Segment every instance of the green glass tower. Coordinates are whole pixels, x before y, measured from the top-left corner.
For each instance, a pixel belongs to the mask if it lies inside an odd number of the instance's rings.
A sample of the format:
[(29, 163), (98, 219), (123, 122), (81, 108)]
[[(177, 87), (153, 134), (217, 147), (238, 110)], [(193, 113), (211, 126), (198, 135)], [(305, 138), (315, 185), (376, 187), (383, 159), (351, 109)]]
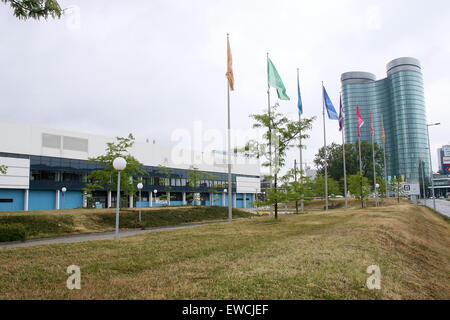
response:
[(430, 166), (428, 152), (428, 142), (423, 80), (420, 62), (414, 58), (405, 57), (396, 59), (387, 64), (387, 78), (379, 80), (373, 74), (365, 72), (348, 72), (341, 75), (342, 92), (342, 101), (345, 114), (345, 131), (346, 143), (356, 143), (358, 138), (356, 106), (360, 107), (365, 123), (361, 131), (361, 140), (371, 142), (370, 123), (370, 113), (372, 113), (375, 131), (375, 141), (382, 146), (384, 145), (382, 137), (382, 122), (384, 122), (386, 141), (387, 167), (387, 174), (389, 178), (404, 176), (406, 182), (415, 183), (420, 182), (423, 175), (428, 182), (430, 174)]

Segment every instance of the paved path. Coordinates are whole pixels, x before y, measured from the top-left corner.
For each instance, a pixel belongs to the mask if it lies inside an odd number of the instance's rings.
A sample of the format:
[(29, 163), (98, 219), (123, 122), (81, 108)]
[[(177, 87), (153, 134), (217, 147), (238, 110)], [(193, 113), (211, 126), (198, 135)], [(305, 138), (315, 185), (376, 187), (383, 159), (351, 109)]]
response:
[[(50, 244), (71, 243), (109, 239), (113, 239), (115, 235), (115, 232), (104, 232), (102, 233), (97, 233), (68, 236), (61, 237), (30, 240), (23, 242), (16, 242), (6, 243), (0, 244), (0, 249), (5, 248), (10, 248), (25, 247)], [(212, 224), (223, 223), (225, 222), (212, 222), (208, 223), (193, 224), (187, 225), (152, 228), (142, 230), (128, 230), (120, 231), (119, 236), (120, 238), (130, 236), (137, 235), (145, 233), (161, 231), (184, 229), (207, 225)]]
[[(440, 212), (440, 213), (449, 217), (450, 217), (450, 201), (438, 199), (436, 199), (436, 211)], [(433, 208), (433, 199), (427, 199), (426, 201), (426, 205), (431, 208)], [(424, 204), (424, 200), (421, 200), (421, 203)]]

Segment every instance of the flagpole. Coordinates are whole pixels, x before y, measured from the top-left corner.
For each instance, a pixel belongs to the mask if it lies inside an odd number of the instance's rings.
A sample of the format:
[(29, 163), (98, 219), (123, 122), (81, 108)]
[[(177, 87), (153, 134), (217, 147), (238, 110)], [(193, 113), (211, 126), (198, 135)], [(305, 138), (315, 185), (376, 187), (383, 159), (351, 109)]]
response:
[[(272, 136), (271, 123), (269, 123), (269, 161), (270, 167), (269, 165), (270, 184), (269, 182), (270, 191), (271, 193), (273, 186), (273, 181), (272, 177), (273, 173), (272, 166)], [(269, 119), (271, 116), (271, 109), (270, 90), (269, 69), (269, 53), (267, 53), (267, 82), (268, 90), (267, 88), (268, 102), (268, 111)], [(272, 206), (269, 207), (271, 207), (270, 211), (271, 215), (273, 214), (273, 210)]]
[[(296, 183), (297, 181), (297, 161), (298, 160), (294, 159), (294, 179)], [(296, 214), (300, 213), (299, 212), (298, 207), (298, 200), (295, 201), (296, 210)]]
[(382, 119), (383, 137), (383, 147), (384, 165), (384, 169), (385, 187), (385, 197), (388, 198), (389, 198), (388, 181), (387, 175), (387, 171), (386, 152), (386, 141), (384, 125), (384, 119)]
[[(231, 126), (230, 105), (230, 84), (228, 78), (227, 81), (227, 99), (228, 121), (228, 174), (228, 221), (232, 223), (232, 204), (233, 206), (232, 199), (232, 174), (231, 153)], [(227, 46), (229, 43), (229, 34), (227, 34)]]
[(374, 187), (375, 197), (376, 207), (378, 207), (378, 199), (376, 183), (376, 169), (375, 158), (374, 137), (375, 133), (374, 130), (373, 117), (371, 114), (371, 123), (372, 145), (373, 164), (373, 169)]
[(342, 145), (343, 161), (344, 181), (344, 189), (345, 207), (347, 210), (348, 206), (348, 200), (347, 181), (346, 160), (345, 139), (345, 135), (344, 131), (346, 126), (345, 125), (345, 114), (343, 109), (342, 100), (342, 93), (340, 93), (340, 116), (342, 116), (342, 119), (338, 120), (341, 122), (342, 120), (342, 123), (340, 123), (340, 127), (342, 138)]
[(345, 208), (348, 208), (348, 202), (347, 181), (346, 162), (346, 156), (345, 143), (344, 128), (342, 128), (342, 136), (343, 154), (343, 161), (344, 179), (344, 183), (345, 201)]
[[(303, 187), (303, 166), (302, 147), (302, 131), (300, 131), (299, 143), (300, 163), (300, 183)], [(301, 199), (301, 212), (304, 213), (304, 195), (302, 192)], [(297, 68), (297, 73), (298, 87), (299, 85), (299, 68)], [(300, 123), (302, 119), (300, 110), (298, 110), (299, 120)]]
[(328, 211), (328, 173), (327, 156), (327, 152), (326, 147), (327, 149), (326, 132), (325, 112), (325, 104), (324, 89), (323, 80), (322, 83), (322, 90), (323, 110), (323, 118), (324, 138), (324, 153), (325, 173), (325, 210)]

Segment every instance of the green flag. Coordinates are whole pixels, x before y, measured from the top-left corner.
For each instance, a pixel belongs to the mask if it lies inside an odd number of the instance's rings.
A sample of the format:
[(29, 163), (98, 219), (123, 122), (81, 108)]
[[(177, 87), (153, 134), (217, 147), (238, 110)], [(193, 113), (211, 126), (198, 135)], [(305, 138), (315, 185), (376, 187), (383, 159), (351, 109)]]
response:
[(268, 57), (268, 77), (269, 85), (277, 89), (278, 97), (281, 100), (289, 100), (291, 99), (287, 96), (286, 89), (280, 76), (278, 72), (270, 59)]

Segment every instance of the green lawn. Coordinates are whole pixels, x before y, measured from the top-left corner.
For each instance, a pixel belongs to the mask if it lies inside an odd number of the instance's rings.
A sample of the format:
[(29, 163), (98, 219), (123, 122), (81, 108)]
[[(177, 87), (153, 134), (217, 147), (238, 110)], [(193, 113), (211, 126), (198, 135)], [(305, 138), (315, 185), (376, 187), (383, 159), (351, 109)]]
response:
[[(281, 216), (279, 222), (270, 217), (258, 217), (236, 221), (231, 224), (209, 225), (190, 229), (152, 233), (120, 239), (0, 250), (0, 299), (450, 299), (450, 226), (447, 221), (425, 208), (411, 205), (401, 205), (382, 208), (359, 210), (338, 210), (328, 213)], [(66, 287), (66, 268), (73, 264), (80, 266), (82, 275), (82, 290), (69, 291)], [(366, 288), (367, 268), (371, 265), (380, 265), (382, 276), (381, 291), (372, 291)]]

